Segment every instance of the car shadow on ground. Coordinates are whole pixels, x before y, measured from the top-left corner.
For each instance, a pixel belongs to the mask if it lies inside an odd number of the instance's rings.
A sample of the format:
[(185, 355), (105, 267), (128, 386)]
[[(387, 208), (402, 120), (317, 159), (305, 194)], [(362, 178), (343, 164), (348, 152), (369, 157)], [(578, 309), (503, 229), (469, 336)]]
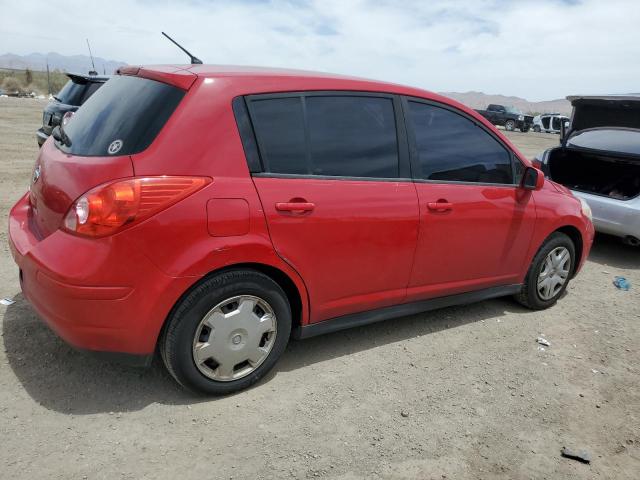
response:
[[(110, 412), (122, 412), (139, 410), (153, 403), (183, 405), (215, 401), (215, 397), (198, 396), (179, 387), (166, 371), (159, 360), (155, 359), (151, 368), (141, 369), (108, 363), (72, 349), (45, 326), (20, 293), (14, 298), (15, 302), (5, 310), (3, 322), (3, 341), (9, 365), (28, 394), (43, 407), (63, 413), (77, 415)], [(320, 362), (372, 349), (381, 346), (488, 319), (496, 319), (509, 313), (524, 313), (528, 311), (509, 298), (501, 298), (458, 307), (453, 307), (419, 314), (295, 342), (290, 343), (285, 353), (272, 371), (253, 388), (259, 388), (281, 372), (293, 371)], [(599, 264), (631, 269), (640, 269), (640, 250), (628, 247), (609, 237), (598, 237), (589, 259)]]
[[(152, 403), (183, 405), (215, 401), (216, 397), (199, 396), (181, 388), (166, 371), (160, 359), (156, 358), (150, 368), (144, 369), (109, 363), (73, 349), (58, 337), (41, 321), (20, 293), (14, 297), (15, 303), (6, 309), (3, 322), (3, 341), (9, 365), (28, 394), (43, 407), (62, 413), (77, 415), (140, 410)], [(501, 317), (508, 312), (527, 312), (511, 299), (496, 299), (462, 307), (453, 307), (383, 322), (300, 341), (292, 341), (274, 369), (259, 382), (256, 388), (269, 382), (280, 372), (297, 370), (316, 363), (443, 330), (482, 320)]]
[(622, 240), (616, 237), (602, 234), (597, 234), (591, 251), (589, 256), (589, 260), (603, 266), (610, 266), (621, 269), (640, 270), (640, 247), (633, 247), (622, 243)]

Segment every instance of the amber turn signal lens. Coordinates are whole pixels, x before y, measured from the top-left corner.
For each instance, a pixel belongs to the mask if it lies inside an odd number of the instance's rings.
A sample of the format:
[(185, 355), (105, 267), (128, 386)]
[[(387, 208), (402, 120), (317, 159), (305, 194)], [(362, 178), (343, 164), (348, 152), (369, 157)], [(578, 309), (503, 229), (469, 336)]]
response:
[(212, 179), (204, 177), (187, 177), (164, 176), (160, 177), (140, 177), (117, 181), (101, 185), (87, 192), (74, 202), (64, 219), (64, 227), (67, 231), (77, 234), (90, 237), (100, 237), (110, 235), (133, 223), (137, 223), (165, 209), (204, 187)]

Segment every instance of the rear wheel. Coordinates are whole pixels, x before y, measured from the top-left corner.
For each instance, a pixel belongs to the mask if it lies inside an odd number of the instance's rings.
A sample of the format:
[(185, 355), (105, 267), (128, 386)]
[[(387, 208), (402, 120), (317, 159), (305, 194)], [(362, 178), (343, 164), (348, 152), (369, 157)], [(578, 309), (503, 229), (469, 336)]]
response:
[(527, 307), (536, 310), (545, 309), (555, 304), (567, 287), (575, 266), (575, 247), (571, 239), (563, 233), (556, 232), (547, 239), (534, 258), (527, 274), (521, 291), (515, 297), (518, 302)]
[(285, 349), (291, 331), (291, 318), (290, 307), (285, 294), (277, 283), (264, 274), (250, 270), (239, 270), (220, 273), (206, 280), (191, 291), (175, 308), (169, 319), (160, 343), (160, 350), (167, 369), (180, 384), (192, 390), (210, 394), (226, 394), (248, 387), (257, 381), (271, 369)]
[(510, 131), (514, 131), (515, 129), (515, 121), (511, 120), (507, 120), (505, 123), (505, 130)]

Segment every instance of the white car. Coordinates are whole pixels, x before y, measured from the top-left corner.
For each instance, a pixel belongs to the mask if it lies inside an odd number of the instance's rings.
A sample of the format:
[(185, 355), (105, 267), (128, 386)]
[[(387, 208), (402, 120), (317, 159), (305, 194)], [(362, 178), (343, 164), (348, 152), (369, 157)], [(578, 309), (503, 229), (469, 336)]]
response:
[(586, 201), (592, 210), (594, 227), (598, 231), (620, 237), (629, 245), (640, 246), (640, 96), (571, 96), (566, 98), (573, 104), (573, 112), (568, 130), (561, 132), (561, 145), (546, 151), (534, 161), (534, 165), (540, 166), (548, 178), (568, 188), (578, 197)]
[(562, 123), (570, 121), (568, 117), (557, 113), (551, 113), (539, 115), (534, 117), (533, 122), (533, 127), (532, 127), (535, 132), (555, 133), (560, 133)]

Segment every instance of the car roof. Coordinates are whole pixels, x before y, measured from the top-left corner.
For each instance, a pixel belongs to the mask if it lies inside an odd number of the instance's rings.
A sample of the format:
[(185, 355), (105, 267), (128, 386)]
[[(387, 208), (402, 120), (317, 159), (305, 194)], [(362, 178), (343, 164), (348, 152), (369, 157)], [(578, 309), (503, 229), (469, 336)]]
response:
[[(234, 77), (249, 82), (255, 80), (256, 91), (260, 90), (260, 85), (267, 79), (273, 80), (279, 78), (287, 81), (288, 88), (294, 87), (300, 90), (318, 90), (318, 86), (325, 82), (328, 89), (363, 90), (429, 97), (459, 106), (459, 102), (425, 90), (389, 82), (375, 80), (352, 76), (323, 72), (281, 68), (249, 66), (196, 64), (198, 65), (159, 65), (131, 66), (118, 68), (118, 73), (146, 76), (150, 78), (163, 78), (168, 81), (171, 76), (174, 80), (179, 76), (191, 74), (205, 78), (230, 78)], [(178, 80), (175, 84), (182, 84)]]

